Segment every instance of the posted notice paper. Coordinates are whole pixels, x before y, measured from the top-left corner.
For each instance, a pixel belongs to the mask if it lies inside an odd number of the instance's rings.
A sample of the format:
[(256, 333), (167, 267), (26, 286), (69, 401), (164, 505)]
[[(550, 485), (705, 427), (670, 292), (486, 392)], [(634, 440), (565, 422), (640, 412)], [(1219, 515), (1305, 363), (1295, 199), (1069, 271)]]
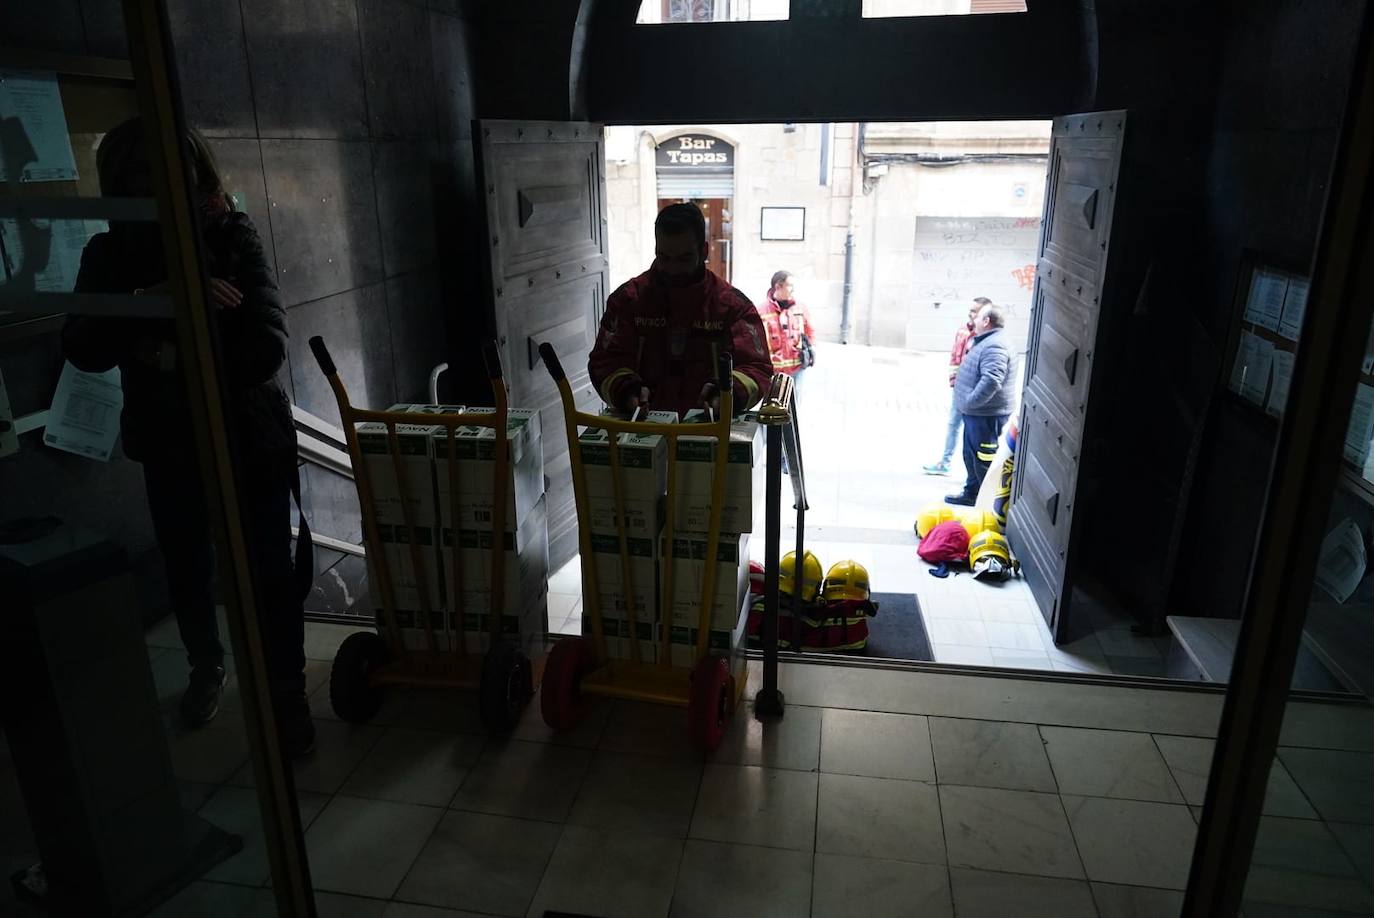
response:
[(1369, 455), (1371, 437), (1374, 437), (1374, 387), (1362, 383), (1357, 386), (1354, 404), (1351, 411), (1350, 423), (1347, 431), (1344, 448), (1344, 457), (1362, 470)]
[(38, 182), (73, 181), (78, 175), (56, 73), (0, 70), (0, 120), (19, 126), (12, 141), (0, 146), (0, 181)]
[(1291, 352), (1275, 349), (1272, 361), (1272, 383), (1266, 408), (1267, 413), (1276, 417), (1282, 417), (1284, 412), (1290, 386), (1295, 355)]
[(1272, 343), (1248, 332), (1242, 332), (1239, 341), (1229, 388), (1256, 404), (1262, 404), (1268, 384), (1271, 366), (1275, 350)]
[(118, 367), (101, 374), (84, 373), (68, 362), (64, 366), (51, 407), (43, 442), (50, 447), (101, 461), (108, 461), (118, 434), (123, 397)]
[(1288, 283), (1287, 277), (1264, 270), (1258, 269), (1254, 273), (1244, 314), (1245, 320), (1273, 331), (1279, 330)]
[(1298, 341), (1300, 334), (1310, 289), (1309, 280), (1294, 278), (1288, 282), (1279, 325), (1279, 333), (1291, 340)]

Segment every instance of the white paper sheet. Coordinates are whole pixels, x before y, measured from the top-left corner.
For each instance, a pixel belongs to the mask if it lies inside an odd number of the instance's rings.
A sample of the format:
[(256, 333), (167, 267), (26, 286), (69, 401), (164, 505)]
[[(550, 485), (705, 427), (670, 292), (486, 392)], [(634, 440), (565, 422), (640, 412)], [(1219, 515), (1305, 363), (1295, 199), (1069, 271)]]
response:
[(1291, 381), (1294, 357), (1292, 352), (1275, 349), (1272, 358), (1272, 382), (1265, 412), (1276, 417), (1282, 417), (1285, 408)]
[(1362, 383), (1358, 384), (1345, 441), (1344, 457), (1362, 470), (1370, 454), (1370, 441), (1374, 434), (1374, 387)]
[(1374, 325), (1371, 325), (1370, 333), (1366, 343), (1365, 354), (1362, 364), (1362, 372), (1366, 375), (1374, 375)]
[(1311, 284), (1305, 279), (1293, 278), (1288, 283), (1278, 330), (1284, 337), (1295, 341), (1299, 339)]
[(2, 374), (0, 376), (0, 458), (10, 455), (18, 451), (20, 445), (17, 432), (14, 423), (14, 417)]
[(1269, 381), (1273, 357), (1275, 351), (1274, 344), (1264, 339), (1254, 338), (1252, 362), (1247, 368), (1241, 391), (1242, 396), (1257, 405), (1263, 405)]
[(1254, 272), (1244, 315), (1245, 320), (1276, 332), (1279, 328), (1287, 286), (1286, 276), (1259, 269)]
[(1339, 602), (1345, 602), (1354, 592), (1363, 578), (1367, 565), (1367, 558), (1362, 534), (1358, 526), (1349, 519), (1345, 519), (1324, 538), (1319, 558), (1316, 579), (1317, 584)]
[(0, 220), (0, 242), (3, 246), (7, 282), (27, 291), (71, 293), (74, 289), (84, 247), (92, 236), (105, 230), (108, 226), (103, 221), (85, 220), (22, 221), (14, 220)]
[(0, 145), (0, 181), (39, 182), (76, 180), (77, 171), (56, 74), (49, 72), (0, 70), (0, 121), (8, 122), (6, 130), (20, 129), (14, 133), (21, 140)]
[(80, 371), (70, 363), (65, 363), (54, 397), (43, 441), (50, 447), (101, 461), (108, 461), (118, 434), (123, 397), (119, 370), (115, 368), (105, 373), (93, 374)]
[(1243, 330), (1240, 334), (1232, 367), (1232, 373), (1227, 386), (1234, 392), (1240, 393), (1244, 384), (1247, 371), (1254, 359), (1254, 345), (1258, 339), (1251, 333)]

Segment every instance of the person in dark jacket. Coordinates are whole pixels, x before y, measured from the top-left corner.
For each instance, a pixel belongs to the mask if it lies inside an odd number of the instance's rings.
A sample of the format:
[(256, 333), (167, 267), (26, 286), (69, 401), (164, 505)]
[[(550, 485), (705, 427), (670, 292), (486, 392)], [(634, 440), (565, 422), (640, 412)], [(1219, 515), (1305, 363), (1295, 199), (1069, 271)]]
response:
[(945, 497), (946, 503), (974, 507), (980, 486), (997, 452), (998, 439), (1010, 416), (1015, 392), (1012, 348), (1004, 328), (1004, 317), (1000, 307), (990, 303), (981, 308), (975, 321), (972, 343), (959, 367), (955, 382), (955, 398), (964, 426), (963, 455), (967, 479), (961, 492)]
[[(233, 210), (208, 144), (192, 131), (186, 139), (196, 187), (199, 223), (210, 282), (207, 303), (214, 312), (228, 382), (226, 413), (240, 451), (239, 501), (247, 544), (260, 590), (259, 615), (271, 690), (284, 750), (294, 756), (313, 749), (314, 729), (305, 695), (303, 598), (292, 567), (290, 506), (297, 479), (294, 427), (288, 398), (276, 377), (288, 352), (285, 314), (260, 236), (247, 216)], [(189, 684), (180, 704), (182, 720), (195, 727), (215, 718), (226, 678), (213, 589), (215, 566), (210, 520), (190, 420), (190, 410), (172, 319), (72, 317), (63, 330), (64, 355), (78, 368), (93, 373), (119, 366), (125, 402), (120, 422), (125, 455), (143, 464), (148, 503), (190, 669)], [(138, 295), (166, 290), (167, 268), (158, 224), (111, 222), (109, 231), (92, 237), (82, 253), (76, 292)], [(103, 195), (152, 197), (153, 188), (142, 123), (134, 118), (109, 131), (98, 146), (97, 167)]]

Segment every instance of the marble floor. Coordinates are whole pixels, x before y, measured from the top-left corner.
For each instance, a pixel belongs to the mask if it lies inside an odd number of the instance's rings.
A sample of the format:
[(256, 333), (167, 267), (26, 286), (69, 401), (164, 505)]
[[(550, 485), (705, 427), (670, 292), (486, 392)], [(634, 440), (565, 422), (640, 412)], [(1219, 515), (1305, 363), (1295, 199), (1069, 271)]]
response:
[[(1176, 916), (1186, 880), (1222, 697), (1215, 693), (932, 671), (915, 672), (817, 664), (784, 667), (780, 682), (790, 705), (783, 721), (763, 726), (741, 710), (722, 749), (705, 761), (687, 746), (682, 710), (628, 703), (594, 703), (577, 730), (551, 736), (533, 705), (512, 737), (484, 737), (471, 696), (429, 691), (394, 692), (372, 724), (350, 725), (332, 719), (325, 682), (334, 649), (350, 629), (311, 624), (307, 645), (320, 748), (294, 770), (321, 915), (431, 918), (478, 915), (541, 916), (549, 909), (595, 916), (940, 915)], [(1374, 752), (1374, 713), (1365, 707), (1295, 704), (1289, 710), (1252, 875), (1248, 915), (1368, 913), (1374, 909), (1374, 793), (1366, 782)], [(211, 728), (167, 734), (189, 807), (245, 838), (246, 849), (157, 911), (158, 916), (252, 916), (273, 914), (255, 800), (232, 683), (225, 708)], [(0, 858), (12, 869), (35, 857), (7, 752), (0, 760)], [(175, 632), (164, 625), (148, 634), (149, 652), (164, 710), (174, 708), (183, 676)], [(29, 915), (3, 889), (0, 914)]]

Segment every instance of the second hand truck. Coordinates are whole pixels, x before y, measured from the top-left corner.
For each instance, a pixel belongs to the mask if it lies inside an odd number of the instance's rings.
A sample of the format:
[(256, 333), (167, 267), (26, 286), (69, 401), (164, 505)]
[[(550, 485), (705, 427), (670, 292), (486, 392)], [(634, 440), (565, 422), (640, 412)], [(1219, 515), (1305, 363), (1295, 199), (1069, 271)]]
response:
[[(336, 715), (349, 722), (366, 722), (379, 711), (386, 685), (477, 690), (483, 725), (493, 733), (511, 731), (533, 692), (533, 668), (526, 654), (503, 635), (502, 616), (505, 608), (504, 535), (510, 474), (509, 447), (506, 437), (508, 406), (499, 353), (491, 342), (483, 350), (494, 401), (494, 413), (422, 414), (370, 410), (353, 407), (322, 337), (314, 336), (308, 343), (336, 398), (356, 483), (367, 552), (374, 576), (373, 595), (380, 598), (377, 630), (356, 632), (345, 639), (336, 653), (330, 676), (330, 698)], [(464, 594), (462, 554), (455, 537), (447, 612), (433, 607), (430, 575), (439, 576), (437, 555), (421, 550), (411, 498), (423, 483), (408, 480), (396, 426), (417, 423), (445, 428), (450, 484), (450, 518), (457, 531), (459, 487), (454, 434), (462, 425), (494, 428), (488, 633), (490, 645), (483, 657), (467, 650), (461, 601)], [(374, 501), (375, 487), (369, 466), (358, 445), (356, 421), (385, 424), (417, 589), (426, 647), (418, 650), (405, 647), (398, 613), (396, 575), (384, 550)], [(454, 649), (440, 648), (438, 638), (441, 632)]]
[[(545, 342), (538, 350), (561, 396), (571, 457), (583, 579), (584, 615), (591, 636), (561, 638), (551, 648), (544, 668), (541, 692), (541, 713), (547, 725), (556, 731), (571, 729), (580, 718), (582, 693), (687, 707), (689, 737), (694, 746), (708, 753), (718, 747), (745, 688), (747, 663), (742, 646), (735, 658), (710, 652), (709, 645), (718, 564), (717, 559), (733, 408), (732, 359), (722, 354), (719, 367), (720, 411), (713, 423), (664, 424), (627, 421), (578, 411), (571, 388), (553, 347)], [(643, 662), (637, 619), (643, 611), (653, 620), (652, 610), (636, 610), (626, 527), (618, 436), (623, 433), (660, 435), (667, 439), (667, 495), (663, 536), (669, 549), (662, 552), (658, 663)], [(715, 438), (710, 511), (694, 663), (690, 668), (673, 666), (670, 646), (673, 600), (673, 565), (675, 461), (679, 436)], [(592, 511), (579, 440), (578, 425), (600, 428), (607, 432), (626, 620), (632, 651), (629, 659), (613, 659), (607, 655), (597, 571), (591, 536)], [(741, 610), (737, 605), (732, 622), (737, 625)]]

